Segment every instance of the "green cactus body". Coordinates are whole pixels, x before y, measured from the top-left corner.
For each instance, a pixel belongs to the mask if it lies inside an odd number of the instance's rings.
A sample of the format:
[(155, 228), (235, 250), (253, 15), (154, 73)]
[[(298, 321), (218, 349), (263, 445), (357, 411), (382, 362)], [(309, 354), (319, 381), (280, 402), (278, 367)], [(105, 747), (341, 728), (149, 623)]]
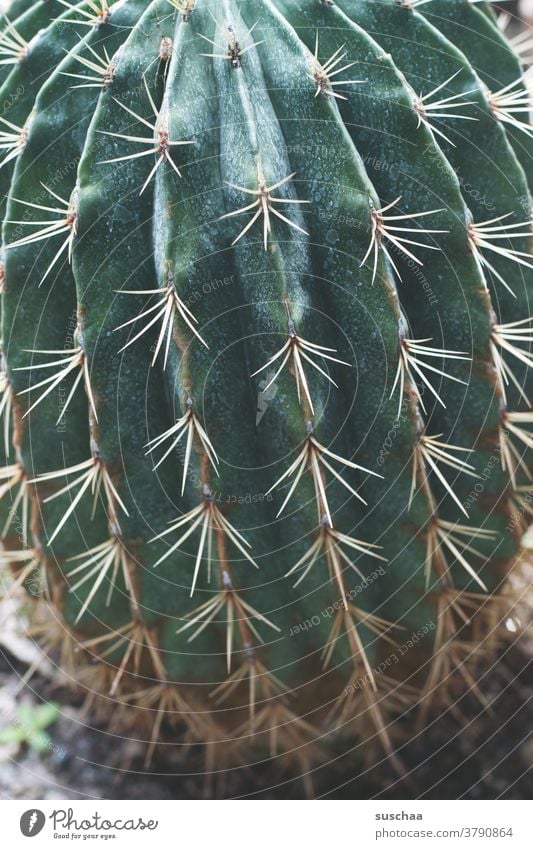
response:
[(522, 76), (523, 72), (519, 58), (501, 33), (495, 21), (491, 20), (472, 4), (466, 4), (459, 0), (437, 0), (427, 17), (442, 33), (462, 50), (486, 87), (486, 94), (495, 118), (504, 123), (509, 139), (526, 174), (530, 188), (533, 179), (532, 166), (533, 143), (528, 129), (529, 125), (527, 111), (523, 109), (523, 102), (528, 100), (529, 96)]
[(210, 4), (205, 0), (102, 0), (96, 4), (14, 3), (3, 32), (34, 39), (25, 54), (1, 68), (3, 239), (2, 335), (3, 377), (2, 563), (18, 584), (40, 586), (31, 605), (39, 639), (72, 680), (98, 698), (94, 710), (115, 711), (115, 725), (149, 741), (148, 755), (169, 737), (204, 747), (209, 768), (214, 754), (241, 764), (270, 752), (306, 774), (314, 760), (356, 736), (393, 754), (388, 725), (398, 710), (421, 696), (424, 709), (447, 695), (448, 674), (479, 646), (480, 636), (506, 613), (501, 588), (519, 552), (521, 530), (529, 510), (530, 385), (530, 205), (527, 181), (530, 135), (494, 118), (473, 47), (463, 43), (450, 21), (456, 13), (477, 15), (478, 29), (495, 28), (488, 17), (465, 2), (401, 2), (258, 0)]

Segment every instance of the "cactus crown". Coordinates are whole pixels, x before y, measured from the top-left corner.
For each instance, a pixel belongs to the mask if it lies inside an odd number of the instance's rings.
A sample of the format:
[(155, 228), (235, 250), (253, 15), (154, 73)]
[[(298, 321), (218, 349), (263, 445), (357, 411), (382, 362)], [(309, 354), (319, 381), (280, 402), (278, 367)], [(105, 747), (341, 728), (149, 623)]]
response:
[(10, 592), (32, 585), (35, 632), (69, 677), (117, 712), (119, 727), (144, 729), (150, 757), (167, 724), (188, 740), (244, 763), (253, 747), (296, 762), (301, 773), (342, 735), (360, 735), (392, 753), (388, 724), (397, 707), (446, 698), (449, 674), (472, 654), (503, 613), (501, 586), (517, 552), (532, 493), (526, 450), (532, 446), (530, 401), (532, 320), (529, 316), (531, 130), (524, 117), (529, 104), (519, 61), (484, 5), (460, 0), (307, 0), (222, 0), (102, 0), (13, 2), (0, 36), (3, 233), (2, 272), (2, 562), (14, 577)]

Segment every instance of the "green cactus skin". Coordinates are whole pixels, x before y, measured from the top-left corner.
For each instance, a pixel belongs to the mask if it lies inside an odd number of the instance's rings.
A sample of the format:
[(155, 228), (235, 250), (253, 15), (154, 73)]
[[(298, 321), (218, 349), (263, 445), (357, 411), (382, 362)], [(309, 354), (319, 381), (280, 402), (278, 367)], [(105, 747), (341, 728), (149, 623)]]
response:
[[(531, 253), (529, 177), (531, 134), (495, 117), (486, 74), (501, 67), (501, 86), (520, 77), (519, 61), (484, 11), (463, 0), (373, 1), (222, 0), (118, 0), (114, 3), (19, 3), (2, 19), (2, 32), (31, 42), (24, 55), (0, 66), (2, 239), (2, 454), (0, 518), (4, 573), (30, 589), (34, 632), (59, 667), (87, 696), (95, 717), (113, 715), (114, 728), (147, 741), (147, 764), (159, 743), (196, 744), (205, 754), (204, 771), (271, 758), (308, 779), (313, 765), (362, 741), (369, 754), (383, 750), (401, 772), (391, 739), (397, 714), (418, 701), (424, 716), (434, 703), (447, 701), (450, 674), (484, 647), (510, 609), (501, 589), (518, 558), (531, 497), (527, 448), (531, 446)], [(458, 32), (462, 20), (481, 37), (490, 30), (490, 51)]]
[[(17, 59), (24, 57), (25, 53), (32, 50), (34, 42), (39, 32), (47, 27), (52, 19), (61, 15), (66, 10), (59, 0), (20, 0), (11, 4), (8, 14), (2, 15), (0, 21), (3, 35), (2, 42), (2, 65), (0, 65), (0, 82), (3, 83), (15, 66), (23, 67), (24, 62), (17, 63)], [(7, 95), (18, 96), (19, 82), (14, 90), (13, 87)], [(50, 69), (54, 68), (57, 61), (53, 52)], [(14, 26), (18, 37), (13, 38), (11, 26)], [(2, 101), (2, 112), (6, 111), (7, 105)], [(39, 79), (31, 82), (39, 83)]]
[[(426, 17), (453, 43), (462, 50), (487, 88), (489, 101), (496, 99), (499, 92), (505, 90), (507, 94), (520, 92), (527, 98), (527, 90), (522, 79), (523, 71), (519, 59), (500, 31), (495, 21), (492, 21), (474, 5), (457, 0), (436, 0)], [(511, 121), (507, 120), (505, 124), (509, 139), (526, 174), (530, 188), (533, 180), (532, 160), (533, 142), (529, 133), (527, 113), (510, 109), (507, 116)], [(497, 110), (492, 110), (495, 117), (499, 114)], [(516, 121), (522, 128), (516, 126)]]

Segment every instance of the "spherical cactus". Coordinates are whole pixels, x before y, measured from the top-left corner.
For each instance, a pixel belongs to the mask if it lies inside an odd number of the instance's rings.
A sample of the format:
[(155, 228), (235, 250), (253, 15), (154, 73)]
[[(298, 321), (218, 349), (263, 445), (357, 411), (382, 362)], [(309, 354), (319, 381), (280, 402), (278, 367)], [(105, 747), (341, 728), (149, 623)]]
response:
[(11, 596), (26, 589), (30, 630), (69, 681), (86, 692), (94, 716), (109, 712), (115, 730), (148, 741), (147, 761), (162, 740), (195, 745), (206, 754), (205, 771), (271, 757), (297, 774), (361, 741), (367, 753), (393, 753), (394, 719), (405, 707), (446, 703), (452, 673), (473, 684), (469, 668), (506, 614), (505, 579), (517, 558), (532, 496), (527, 449), (533, 447), (530, 404), (533, 326), (530, 316), (532, 138), (523, 68), (485, 4), (458, 0), (222, 0), (86, 0), (80, 3), (13, 0), (0, 34), (2, 252), (2, 562)]

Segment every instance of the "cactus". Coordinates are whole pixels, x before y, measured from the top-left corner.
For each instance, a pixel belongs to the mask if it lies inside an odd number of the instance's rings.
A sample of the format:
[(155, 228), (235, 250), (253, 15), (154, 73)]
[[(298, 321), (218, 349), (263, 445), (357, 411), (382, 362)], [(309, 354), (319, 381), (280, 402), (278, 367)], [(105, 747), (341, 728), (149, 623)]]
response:
[[(147, 741), (147, 764), (159, 743), (193, 744), (205, 755), (204, 772), (267, 757), (308, 780), (313, 765), (362, 741), (368, 754), (383, 751), (401, 771), (392, 743), (396, 717), (415, 703), (424, 715), (449, 699), (451, 673), (475, 688), (471, 670), (508, 615), (507, 576), (520, 557), (520, 537), (531, 509), (531, 340), (530, 130), (520, 61), (482, 5), (462, 0), (247, 0), (138, 0), (14, 3), (1, 29), (2, 383), (1, 559), (9, 597), (26, 589), (30, 631), (69, 680), (86, 694), (92, 713)], [(464, 36), (463, 25), (483, 37), (483, 46)], [(496, 71), (498, 92), (488, 90)]]

